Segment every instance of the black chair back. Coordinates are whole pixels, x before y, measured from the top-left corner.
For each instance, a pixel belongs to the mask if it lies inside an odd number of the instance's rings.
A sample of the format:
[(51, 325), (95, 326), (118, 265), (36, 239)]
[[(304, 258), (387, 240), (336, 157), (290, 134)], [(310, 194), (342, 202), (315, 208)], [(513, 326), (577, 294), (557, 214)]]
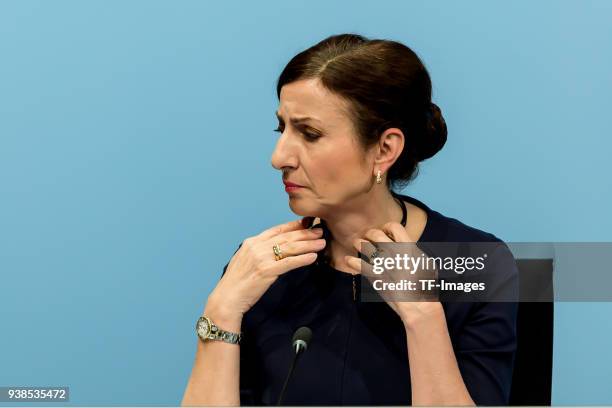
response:
[(517, 318), (517, 348), (509, 403), (514, 406), (521, 405), (537, 406), (542, 405), (551, 405), (552, 376), (554, 299), (553, 294), (553, 264), (552, 259), (516, 259), (517, 263), (521, 288), (530, 288), (525, 292), (532, 294), (536, 292), (542, 296), (534, 302), (519, 302)]

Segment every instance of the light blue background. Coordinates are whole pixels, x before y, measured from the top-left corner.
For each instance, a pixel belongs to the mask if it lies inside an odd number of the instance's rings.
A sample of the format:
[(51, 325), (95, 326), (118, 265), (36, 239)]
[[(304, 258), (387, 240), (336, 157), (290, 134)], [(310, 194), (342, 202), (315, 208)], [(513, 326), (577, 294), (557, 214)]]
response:
[[(193, 325), (223, 268), (242, 239), (296, 217), (289, 209), (279, 173), (269, 165), (277, 136), (275, 81), (291, 56), (331, 34), (350, 32), (402, 41), (422, 56), (434, 81), (434, 100), (442, 109), (449, 128), (449, 142), (439, 154), (424, 164), (418, 180), (404, 191), (437, 210), (510, 241), (612, 241), (610, 96), (612, 92), (612, 1), (311, 1), (306, 2), (39, 1), (0, 1), (0, 322), (0, 385), (69, 385), (74, 405), (179, 405), (197, 348)], [(553, 404), (612, 404), (612, 305), (559, 303), (556, 307)]]

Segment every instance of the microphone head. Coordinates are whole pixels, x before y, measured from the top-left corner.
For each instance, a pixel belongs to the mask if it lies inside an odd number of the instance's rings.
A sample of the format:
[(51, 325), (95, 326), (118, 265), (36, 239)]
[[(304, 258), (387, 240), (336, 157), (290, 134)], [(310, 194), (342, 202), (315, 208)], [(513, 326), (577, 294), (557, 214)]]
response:
[(312, 333), (311, 329), (305, 326), (302, 326), (296, 330), (293, 336), (292, 342), (295, 347), (296, 343), (302, 343), (306, 348), (312, 337)]

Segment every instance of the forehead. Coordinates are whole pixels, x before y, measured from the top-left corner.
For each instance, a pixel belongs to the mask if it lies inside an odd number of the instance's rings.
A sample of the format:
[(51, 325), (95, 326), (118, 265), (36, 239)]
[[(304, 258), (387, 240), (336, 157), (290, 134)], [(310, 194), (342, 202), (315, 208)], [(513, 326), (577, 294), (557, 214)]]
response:
[(313, 119), (312, 123), (330, 124), (348, 120), (346, 115), (347, 109), (347, 103), (342, 98), (323, 87), (318, 79), (307, 79), (293, 82), (285, 85), (281, 88), (280, 101), (278, 112), (285, 120), (288, 117), (292, 119), (296, 118), (309, 117)]

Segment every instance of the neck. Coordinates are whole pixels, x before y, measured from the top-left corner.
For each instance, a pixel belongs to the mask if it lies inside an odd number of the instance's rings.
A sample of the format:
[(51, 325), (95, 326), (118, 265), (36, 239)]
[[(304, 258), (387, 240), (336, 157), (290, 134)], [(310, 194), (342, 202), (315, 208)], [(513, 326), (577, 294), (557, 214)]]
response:
[(402, 209), (396, 200), (387, 188), (380, 188), (363, 195), (347, 203), (324, 218), (332, 237), (328, 253), (330, 257), (331, 266), (342, 271), (351, 271), (344, 259), (345, 255), (357, 256), (357, 250), (353, 244), (356, 239), (363, 239), (366, 232), (372, 228), (380, 228), (386, 223), (391, 221), (400, 222), (402, 218)]

